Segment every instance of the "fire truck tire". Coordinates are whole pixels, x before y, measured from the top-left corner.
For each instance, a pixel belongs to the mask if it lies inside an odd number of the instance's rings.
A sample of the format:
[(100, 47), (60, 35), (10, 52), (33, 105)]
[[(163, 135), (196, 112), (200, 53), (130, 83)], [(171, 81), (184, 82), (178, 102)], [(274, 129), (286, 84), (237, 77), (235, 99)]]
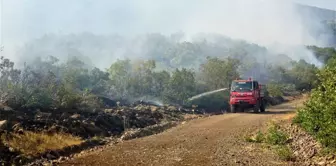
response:
[(237, 109), (235, 105), (230, 105), (230, 112), (232, 113), (236, 113)]
[(254, 113), (258, 113), (260, 109), (260, 103), (258, 102), (254, 107), (253, 109)]
[(260, 112), (265, 112), (265, 103), (266, 102), (262, 101), (260, 107)]

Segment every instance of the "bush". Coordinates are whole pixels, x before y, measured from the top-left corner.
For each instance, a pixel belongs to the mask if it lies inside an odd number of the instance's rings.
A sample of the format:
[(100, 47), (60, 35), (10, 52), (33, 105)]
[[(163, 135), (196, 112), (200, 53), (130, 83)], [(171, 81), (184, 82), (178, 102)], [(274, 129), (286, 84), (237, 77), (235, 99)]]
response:
[(227, 109), (229, 108), (229, 102), (228, 104), (229, 98), (229, 92), (227, 91), (223, 91), (212, 94), (204, 96), (194, 100), (189, 103), (192, 104), (198, 105), (198, 108), (206, 108), (210, 110), (212, 110)]
[(32, 94), (27, 97), (26, 102), (23, 106), (23, 107), (28, 108), (49, 108), (51, 107), (53, 102), (51, 96), (49, 92), (43, 89), (36, 89)]
[(246, 137), (245, 139), (247, 142), (264, 143), (270, 144), (275, 146), (272, 147), (281, 160), (290, 161), (294, 159), (294, 155), (292, 150), (291, 149), (286, 143), (288, 143), (289, 137), (286, 133), (280, 130), (280, 126), (278, 124), (274, 123), (272, 123), (269, 127), (266, 133), (261, 133), (263, 132), (259, 131), (252, 137)]
[(255, 142), (260, 143), (264, 141), (265, 137), (265, 135), (260, 131), (258, 131), (255, 137)]
[(271, 84), (267, 84), (266, 88), (267, 86), (268, 95), (272, 97), (282, 96), (284, 95), (283, 93), (283, 89), (281, 85), (279, 84), (273, 83), (269, 83)]
[(294, 160), (294, 156), (293, 152), (290, 147), (283, 145), (282, 146), (278, 146), (275, 150), (275, 151), (281, 160), (288, 161), (290, 161)]
[(265, 137), (266, 142), (273, 145), (285, 145), (289, 138), (289, 136), (285, 133), (280, 130), (280, 126), (276, 124), (273, 123), (268, 129), (267, 133)]
[(311, 94), (311, 98), (306, 102), (304, 107), (298, 111), (298, 113), (294, 121), (300, 125), (309, 132), (313, 134), (323, 145), (329, 148), (336, 148), (336, 92), (336, 60), (332, 62), (319, 72), (318, 77), (320, 83), (317, 88), (313, 90)]

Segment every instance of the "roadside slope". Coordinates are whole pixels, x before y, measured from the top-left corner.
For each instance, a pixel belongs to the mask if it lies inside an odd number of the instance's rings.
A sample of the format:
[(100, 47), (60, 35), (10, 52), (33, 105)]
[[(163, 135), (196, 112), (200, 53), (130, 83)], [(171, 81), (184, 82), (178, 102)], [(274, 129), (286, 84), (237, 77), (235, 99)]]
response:
[(276, 156), (268, 151), (258, 150), (243, 140), (246, 134), (254, 131), (263, 125), (270, 119), (295, 111), (295, 107), (301, 104), (304, 100), (302, 99), (269, 108), (265, 114), (242, 113), (221, 115), (195, 120), (169, 130), (160, 134), (133, 140), (123, 142), (112, 147), (107, 148), (100, 152), (94, 152), (66, 162), (60, 165), (162, 165), (247, 165), (286, 165), (278, 160)]

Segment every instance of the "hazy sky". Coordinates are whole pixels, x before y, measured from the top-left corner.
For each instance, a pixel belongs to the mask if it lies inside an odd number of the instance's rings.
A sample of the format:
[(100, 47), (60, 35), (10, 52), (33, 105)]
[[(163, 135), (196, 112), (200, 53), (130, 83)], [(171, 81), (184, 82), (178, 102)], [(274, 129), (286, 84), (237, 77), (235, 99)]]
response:
[(336, 0), (295, 0), (295, 2), (303, 4), (305, 4), (318, 7), (323, 8), (334, 10), (336, 10)]
[[(70, 0), (16, 0), (2, 0), (1, 14), (3, 15), (1, 20), (2, 26), (1, 30), (4, 42), (10, 42), (18, 38), (25, 40), (32, 37), (36, 37), (48, 32), (59, 33), (66, 33), (84, 31), (90, 31), (98, 33), (108, 33), (112, 32), (123, 33), (130, 33), (158, 31), (158, 25), (153, 24), (162, 24), (163, 20), (171, 25), (160, 26), (160, 31), (165, 32), (172, 32), (180, 30), (183, 26), (184, 18), (191, 18), (194, 13), (199, 7), (203, 5), (215, 7), (215, 5), (210, 6), (211, 2), (218, 3), (217, 1), (202, 1), (197, 0), (193, 1), (187, 0), (183, 2), (173, 0), (169, 1), (163, 0), (158, 3), (152, 3), (159, 1), (146, 0)], [(294, 0), (295, 2), (332, 9), (336, 9), (336, 0)], [(248, 4), (251, 4), (251, 1), (245, 0), (239, 0)], [(225, 11), (226, 6), (217, 6)], [(232, 3), (227, 0), (227, 4)]]
[[(1, 45), (8, 49), (21, 45), (32, 38), (36, 38), (48, 33), (64, 34), (85, 32), (86, 31), (101, 34), (117, 33), (125, 35), (129, 35), (152, 32), (157, 32), (169, 34), (179, 31), (184, 31), (188, 33), (195, 33), (200, 31), (222, 33), (226, 35), (241, 38), (248, 39), (254, 42), (291, 42), (295, 44), (311, 40), (307, 35), (303, 26), (299, 24), (297, 16), (286, 2), (292, 1), (310, 5), (332, 9), (336, 9), (336, 0), (237, 0), (165, 0), (1, 0), (2, 4), (1, 12)], [(290, 30), (294, 34), (287, 34)], [(258, 2), (268, 2), (264, 4)]]

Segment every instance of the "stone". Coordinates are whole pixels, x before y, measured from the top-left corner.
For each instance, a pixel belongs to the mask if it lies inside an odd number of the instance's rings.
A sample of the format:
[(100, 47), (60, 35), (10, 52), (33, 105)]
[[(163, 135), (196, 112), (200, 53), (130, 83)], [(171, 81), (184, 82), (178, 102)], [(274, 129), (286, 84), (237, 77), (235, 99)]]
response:
[(78, 119), (82, 116), (79, 114), (75, 114), (70, 117), (70, 118), (74, 119)]
[(150, 107), (152, 112), (155, 112), (159, 110), (159, 108), (155, 106), (152, 106)]
[(14, 148), (10, 147), (7, 149), (11, 152), (14, 152), (16, 150)]
[(324, 161), (322, 161), (317, 164), (323, 166), (326, 165), (326, 162)]
[(56, 159), (56, 156), (55, 156), (51, 154), (47, 154), (46, 156), (48, 160), (51, 160)]
[(66, 159), (66, 157), (63, 157), (63, 156), (59, 158), (58, 161), (59, 162), (65, 161)]
[(13, 111), (13, 109), (11, 107), (5, 106), (3, 108), (4, 111)]
[(331, 160), (335, 158), (334, 157), (333, 155), (328, 155), (327, 158), (327, 160)]
[(0, 131), (2, 131), (6, 129), (7, 127), (8, 121), (6, 120), (2, 120), (4, 121), (0, 121)]

